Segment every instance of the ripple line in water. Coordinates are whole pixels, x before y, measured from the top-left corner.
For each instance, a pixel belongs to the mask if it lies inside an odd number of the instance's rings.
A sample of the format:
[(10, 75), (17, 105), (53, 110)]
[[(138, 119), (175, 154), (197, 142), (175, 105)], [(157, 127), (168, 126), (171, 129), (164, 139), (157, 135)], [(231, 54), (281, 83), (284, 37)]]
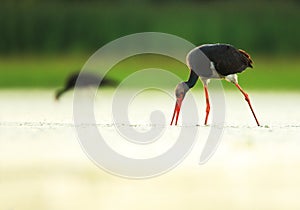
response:
[(258, 127), (254, 125), (253, 126), (245, 125), (202, 125), (198, 124), (194, 125), (189, 125), (171, 126), (167, 124), (135, 124), (113, 123), (107, 123), (85, 124), (79, 124), (75, 125), (74, 123), (52, 122), (26, 122), (22, 121), (18, 122), (11, 122), (4, 121), (0, 122), (0, 127), (33, 127), (31, 128), (38, 127), (52, 128), (55, 127), (76, 127), (74, 126), (85, 127), (94, 126), (106, 128), (104, 127), (138, 127), (136, 128), (145, 127), (149, 127), (147, 128), (155, 127), (159, 127), (166, 128), (170, 127), (175, 128), (190, 127), (209, 128), (214, 127), (227, 129), (225, 128), (236, 129), (283, 129), (296, 128), (296, 129), (300, 128), (300, 124), (289, 124), (269, 125), (265, 125)]

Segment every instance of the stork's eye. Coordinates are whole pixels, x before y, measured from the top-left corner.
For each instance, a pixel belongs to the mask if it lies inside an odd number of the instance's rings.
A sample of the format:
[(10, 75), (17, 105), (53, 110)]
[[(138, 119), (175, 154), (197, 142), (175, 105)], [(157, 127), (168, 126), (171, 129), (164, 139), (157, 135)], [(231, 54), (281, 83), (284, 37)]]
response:
[(176, 96), (177, 98), (183, 95), (183, 93), (181, 92), (176, 92)]

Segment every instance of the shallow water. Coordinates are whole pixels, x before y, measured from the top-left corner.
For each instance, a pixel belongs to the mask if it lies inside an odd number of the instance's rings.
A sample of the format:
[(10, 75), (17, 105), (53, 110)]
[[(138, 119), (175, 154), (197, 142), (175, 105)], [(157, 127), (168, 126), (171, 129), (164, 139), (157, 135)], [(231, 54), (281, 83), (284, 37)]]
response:
[[(225, 93), (226, 103), (226, 120), (224, 125), (216, 125), (211, 122), (209, 126), (204, 126), (205, 103), (202, 92), (192, 92), (197, 102), (199, 121), (183, 126), (180, 119), (178, 127), (168, 125), (174, 106), (172, 98), (163, 94), (144, 93), (131, 102), (129, 109), (130, 124), (119, 122), (115, 124), (112, 118), (110, 105), (113, 94), (112, 90), (105, 90), (96, 97), (95, 106), (96, 126), (114, 150), (128, 157), (143, 158), (153, 157), (164, 152), (174, 144), (182, 127), (197, 127), (198, 131), (196, 143), (187, 158), (176, 168), (160, 176), (149, 179), (135, 180), (127, 179), (112, 175), (97, 167), (86, 155), (79, 143), (73, 121), (72, 92), (67, 94), (58, 102), (54, 100), (53, 91), (9, 91), (1, 90), (0, 96), (0, 209), (146, 209), (300, 209), (300, 203), (298, 196), (300, 192), (300, 113), (298, 109), (300, 93), (277, 93), (249, 92), (253, 105), (262, 127), (257, 127), (246, 103), (238, 92), (229, 92)], [(153, 127), (161, 128), (164, 132), (154, 143), (144, 146), (124, 143), (124, 137), (115, 129), (120, 128), (133, 128), (140, 132), (145, 132)], [(198, 165), (200, 155), (210, 130), (214, 125), (224, 128), (221, 142), (216, 152), (206, 164)], [(149, 118), (152, 110), (161, 110), (165, 116), (165, 122), (152, 124)], [(95, 126), (82, 123), (82, 127)], [(89, 90), (83, 90), (83, 94), (89, 94)]]

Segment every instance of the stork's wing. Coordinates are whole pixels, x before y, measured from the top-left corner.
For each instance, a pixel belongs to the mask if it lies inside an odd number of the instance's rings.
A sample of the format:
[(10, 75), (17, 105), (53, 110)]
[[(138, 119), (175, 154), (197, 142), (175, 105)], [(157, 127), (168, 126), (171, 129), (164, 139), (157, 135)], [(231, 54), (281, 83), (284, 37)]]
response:
[(247, 57), (242, 53), (238, 50), (233, 47), (233, 46), (225, 44), (219, 44), (215, 45), (209, 45), (207, 46), (205, 45), (201, 47), (200, 48), (205, 55), (213, 62), (216, 69), (218, 73), (224, 76), (231, 74), (239, 73), (246, 69), (249, 65), (249, 62)]

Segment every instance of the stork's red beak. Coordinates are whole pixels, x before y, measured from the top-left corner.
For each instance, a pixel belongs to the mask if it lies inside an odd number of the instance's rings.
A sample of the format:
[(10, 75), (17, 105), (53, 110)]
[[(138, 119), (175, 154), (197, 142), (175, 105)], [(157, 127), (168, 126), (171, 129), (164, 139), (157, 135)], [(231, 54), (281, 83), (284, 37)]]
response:
[(176, 102), (173, 114), (171, 123), (169, 124), (172, 125), (175, 117), (176, 116), (175, 126), (176, 125), (177, 125), (179, 115), (181, 106), (183, 100), (183, 96), (179, 97), (178, 97)]

